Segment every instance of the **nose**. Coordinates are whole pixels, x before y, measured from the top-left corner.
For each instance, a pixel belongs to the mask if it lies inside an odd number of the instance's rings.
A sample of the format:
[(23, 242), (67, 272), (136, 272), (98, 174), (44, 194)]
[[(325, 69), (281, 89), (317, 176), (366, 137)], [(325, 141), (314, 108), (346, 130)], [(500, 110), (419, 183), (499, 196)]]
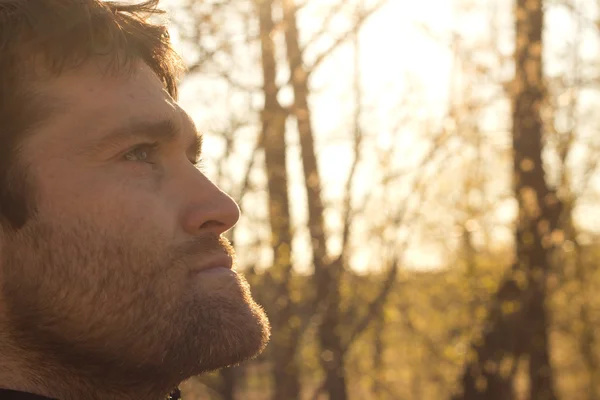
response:
[(200, 182), (195, 184), (193, 190), (190, 194), (190, 200), (188, 206), (184, 208), (182, 219), (183, 228), (188, 234), (195, 235), (200, 235), (210, 233), (218, 235), (222, 234), (232, 228), (238, 222), (240, 215), (240, 211), (238, 205), (229, 195), (224, 192), (202, 174), (198, 174)]

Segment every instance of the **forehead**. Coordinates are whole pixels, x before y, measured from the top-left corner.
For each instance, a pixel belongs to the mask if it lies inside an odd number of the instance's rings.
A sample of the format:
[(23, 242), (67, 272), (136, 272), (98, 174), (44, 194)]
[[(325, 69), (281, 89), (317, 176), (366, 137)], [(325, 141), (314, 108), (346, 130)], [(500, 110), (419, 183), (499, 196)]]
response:
[(44, 132), (33, 140), (41, 146), (59, 143), (66, 145), (77, 145), (100, 138), (108, 131), (131, 121), (151, 121), (165, 119), (179, 120), (188, 118), (164, 88), (160, 80), (146, 64), (139, 62), (134, 64), (131, 71), (120, 73), (106, 73), (106, 68), (96, 63), (89, 62), (76, 70), (70, 71), (59, 76), (35, 85), (35, 89), (41, 93), (45, 98), (56, 103), (55, 111), (40, 129)]

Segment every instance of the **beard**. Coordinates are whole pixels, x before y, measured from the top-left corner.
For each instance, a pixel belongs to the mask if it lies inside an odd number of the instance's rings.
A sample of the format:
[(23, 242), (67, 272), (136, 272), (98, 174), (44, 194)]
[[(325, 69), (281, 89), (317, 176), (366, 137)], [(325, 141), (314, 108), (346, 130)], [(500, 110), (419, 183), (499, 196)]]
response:
[(189, 270), (204, 257), (225, 252), (234, 257), (233, 249), (226, 240), (215, 235), (200, 236), (177, 248), (165, 246), (158, 238), (147, 239), (139, 232), (123, 232), (112, 235), (92, 224), (80, 221), (72, 226), (42, 223), (34, 219), (29, 221), (22, 229), (9, 235), (1, 259), (4, 280), (1, 294), (6, 308), (10, 341), (37, 369), (40, 377), (60, 374), (75, 375), (74, 380), (96, 384), (133, 387), (151, 384), (165, 390), (192, 376), (241, 362), (261, 352), (268, 341), (270, 330), (267, 318), (262, 308), (252, 300), (248, 284), (244, 278), (232, 271), (214, 275), (201, 273), (190, 280)]

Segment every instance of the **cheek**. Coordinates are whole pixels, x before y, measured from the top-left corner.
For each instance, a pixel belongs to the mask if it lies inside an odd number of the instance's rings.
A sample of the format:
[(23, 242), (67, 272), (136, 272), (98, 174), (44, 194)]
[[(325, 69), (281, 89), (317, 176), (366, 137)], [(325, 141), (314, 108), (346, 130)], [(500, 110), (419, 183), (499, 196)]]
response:
[(76, 304), (82, 306), (93, 304), (100, 308), (125, 302), (141, 294), (144, 290), (151, 289), (155, 282), (155, 278), (164, 268), (168, 255), (165, 247), (154, 241), (142, 242), (128, 233), (115, 235), (115, 231), (108, 232), (96, 225), (91, 225), (80, 221), (75, 225), (64, 224), (40, 225), (35, 226), (26, 237), (33, 238), (15, 245), (12, 254), (19, 255), (10, 260), (11, 282), (19, 283), (13, 287), (22, 289), (26, 286), (24, 293), (35, 293), (39, 300), (52, 303), (57, 302), (56, 307), (72, 307)]
[(165, 292), (164, 281), (158, 273), (164, 268), (165, 252), (155, 244), (142, 248), (127, 240), (115, 240), (96, 227), (80, 225), (74, 226), (63, 225), (57, 226), (40, 225), (28, 227), (30, 232), (24, 232), (23, 239), (12, 245), (14, 257), (5, 264), (4, 277), (10, 284), (4, 288), (12, 318), (26, 317), (25, 325), (35, 320), (38, 330), (76, 337), (84, 337), (89, 334), (96, 336), (108, 329), (127, 331), (127, 325), (136, 319), (142, 321), (160, 309), (154, 298)]
[(149, 239), (158, 234), (163, 241), (165, 236), (172, 238), (176, 220), (174, 207), (169, 202), (161, 189), (153, 183), (143, 179), (137, 180), (99, 173), (90, 173), (83, 174), (72, 173), (61, 180), (52, 180), (52, 174), (41, 184), (40, 199), (38, 206), (40, 218), (50, 220), (70, 221), (74, 224), (82, 220), (112, 235), (141, 236)]
[[(49, 178), (43, 183), (38, 217), (40, 224), (50, 226), (56, 231), (62, 231), (80, 246), (69, 245), (69, 239), (62, 245), (71, 246), (61, 253), (67, 263), (78, 258), (85, 268), (97, 268), (88, 272), (97, 277), (112, 273), (126, 276), (128, 272), (142, 274), (152, 268), (151, 263), (159, 261), (166, 256), (166, 249), (174, 243), (177, 231), (177, 220), (174, 207), (162, 191), (156, 191), (153, 185), (143, 180), (134, 182), (130, 179), (120, 178), (95, 169), (84, 173), (73, 173), (60, 180), (53, 181)], [(106, 265), (96, 265), (99, 258), (107, 261)], [(110, 275), (103, 278), (110, 281)], [(86, 256), (92, 260), (85, 261)]]

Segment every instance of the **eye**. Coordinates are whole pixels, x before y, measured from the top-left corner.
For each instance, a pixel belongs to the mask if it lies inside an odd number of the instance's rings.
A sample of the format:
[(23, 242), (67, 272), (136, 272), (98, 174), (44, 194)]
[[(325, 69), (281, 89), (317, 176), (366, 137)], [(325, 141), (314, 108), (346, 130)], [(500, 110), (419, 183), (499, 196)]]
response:
[(149, 161), (156, 150), (158, 146), (157, 142), (153, 143), (146, 143), (138, 145), (133, 148), (126, 153), (124, 157), (127, 161), (152, 163), (154, 162)]

